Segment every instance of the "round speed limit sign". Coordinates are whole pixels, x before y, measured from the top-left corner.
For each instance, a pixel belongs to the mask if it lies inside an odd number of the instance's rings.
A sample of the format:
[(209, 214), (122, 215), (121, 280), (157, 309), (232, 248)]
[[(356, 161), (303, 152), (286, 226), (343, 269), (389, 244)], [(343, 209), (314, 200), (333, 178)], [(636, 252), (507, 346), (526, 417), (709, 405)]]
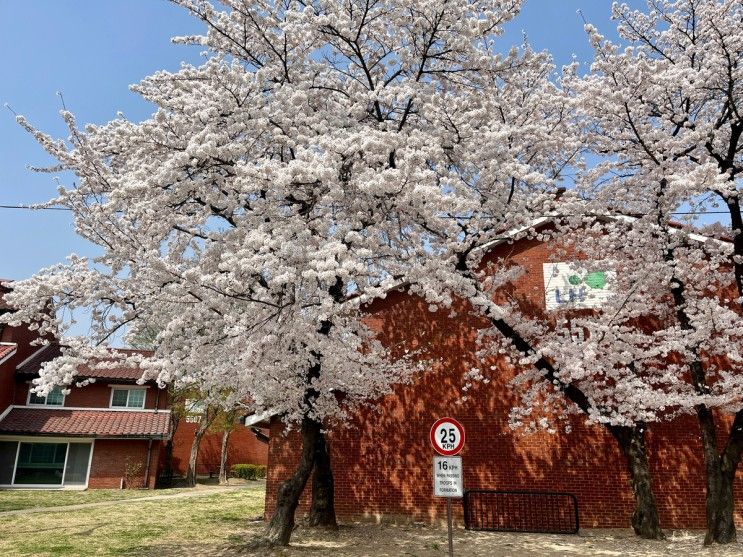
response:
[(444, 456), (452, 456), (457, 454), (462, 450), (465, 440), (465, 432), (463, 426), (456, 420), (452, 418), (446, 417), (438, 420), (434, 423), (430, 431), (430, 440), (436, 452)]

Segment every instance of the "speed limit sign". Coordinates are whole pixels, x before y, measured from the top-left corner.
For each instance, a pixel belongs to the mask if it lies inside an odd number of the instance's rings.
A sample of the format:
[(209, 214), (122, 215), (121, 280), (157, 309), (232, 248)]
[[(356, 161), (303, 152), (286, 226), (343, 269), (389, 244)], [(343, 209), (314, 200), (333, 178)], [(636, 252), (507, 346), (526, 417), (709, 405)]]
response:
[(434, 423), (430, 431), (430, 439), (434, 449), (438, 453), (444, 456), (452, 456), (457, 454), (462, 450), (465, 440), (465, 432), (463, 426), (456, 420), (450, 417), (446, 417), (438, 420)]

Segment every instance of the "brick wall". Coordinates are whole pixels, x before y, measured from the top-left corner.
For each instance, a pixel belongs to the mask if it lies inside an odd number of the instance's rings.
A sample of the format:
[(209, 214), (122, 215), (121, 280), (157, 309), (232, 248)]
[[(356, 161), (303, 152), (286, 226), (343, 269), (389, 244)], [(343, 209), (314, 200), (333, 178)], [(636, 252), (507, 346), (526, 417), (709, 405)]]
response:
[[(268, 445), (258, 440), (250, 429), (238, 424), (230, 436), (227, 465), (248, 463), (253, 464), (268, 464)], [(197, 425), (180, 420), (173, 437), (173, 461), (174, 473), (178, 475), (185, 475), (188, 465), (191, 447)], [(218, 432), (213, 433), (209, 432), (202, 438), (197, 464), (197, 474), (219, 473), (222, 434)]]
[[(374, 408), (356, 412), (345, 429), (331, 424), (329, 436), (335, 481), (337, 513), (343, 519), (396, 519), (436, 522), (446, 517), (445, 499), (432, 496), (432, 450), (428, 436), (431, 425), (438, 417), (453, 416), (465, 426), (467, 437), (462, 453), (465, 489), (561, 491), (577, 495), (583, 527), (629, 527), (633, 504), (632, 492), (624, 458), (612, 437), (600, 426), (586, 426), (580, 417), (570, 418), (571, 432), (529, 434), (509, 428), (508, 411), (517, 401), (508, 383), (517, 371), (504, 361), (486, 362), (497, 369), (488, 373), (490, 384), (476, 384), (462, 401), (463, 374), (474, 366), (488, 369), (474, 358), (475, 321), (465, 318), (461, 307), (454, 316), (447, 311), (428, 312), (426, 303), (402, 293), (393, 293), (370, 309), (369, 323), (388, 344), (404, 342), (407, 347), (421, 350), (420, 357), (435, 362), (411, 384), (399, 385)], [(670, 424), (657, 424), (648, 431), (648, 448), (662, 525), (666, 527), (704, 527), (704, 476), (698, 426), (692, 417), (683, 417)], [(528, 270), (510, 290), (510, 295), (539, 312), (544, 306), (542, 263), (550, 255), (546, 245), (535, 242), (523, 242), (501, 248)], [(267, 516), (274, 510), (276, 489), (292, 472), (298, 460), (301, 441), (296, 432), (284, 436), (284, 424), (274, 420), (271, 430), (266, 505)], [(298, 514), (308, 511), (308, 486)], [(736, 492), (743, 492), (743, 475), (739, 471)], [(462, 522), (462, 507), (455, 504), (455, 517)], [(737, 519), (743, 525), (743, 515), (739, 512)]]
[(9, 405), (15, 403), (14, 399), (16, 387), (15, 370), (17, 365), (23, 361), (40, 348), (39, 346), (31, 345), (31, 342), (39, 338), (37, 333), (28, 329), (26, 326), (15, 327), (5, 326), (2, 330), (0, 337), (0, 341), (5, 342), (12, 342), (17, 344), (17, 349), (14, 355), (0, 365), (0, 413)]
[(10, 358), (0, 365), (0, 414), (10, 405), (13, 404), (15, 387), (15, 357), (11, 356)]
[[(109, 408), (113, 383), (104, 379), (99, 379), (98, 382), (82, 387), (72, 386), (69, 394), (65, 396), (64, 407), (95, 408)], [(146, 388), (145, 403), (145, 409), (154, 409), (157, 404), (160, 409), (166, 409), (166, 391), (152, 385)], [(21, 379), (17, 384), (14, 404), (21, 405), (26, 404), (30, 382)], [(128, 385), (120, 385), (124, 388)]]
[(26, 325), (16, 327), (6, 326), (3, 330), (0, 339), (3, 342), (12, 342), (18, 344), (17, 352), (13, 359), (13, 369), (18, 364), (40, 349), (42, 347), (30, 344), (35, 340), (39, 338), (37, 331), (32, 331)]
[[(127, 462), (134, 464), (141, 464), (142, 468), (136, 480), (138, 487), (143, 487), (145, 483), (148, 444), (148, 440), (95, 440), (88, 487), (93, 489), (100, 488), (120, 488), (121, 480), (125, 475), (125, 469)], [(161, 441), (153, 441), (150, 459), (149, 479), (147, 487), (154, 488), (157, 475), (157, 468), (161, 447)]]

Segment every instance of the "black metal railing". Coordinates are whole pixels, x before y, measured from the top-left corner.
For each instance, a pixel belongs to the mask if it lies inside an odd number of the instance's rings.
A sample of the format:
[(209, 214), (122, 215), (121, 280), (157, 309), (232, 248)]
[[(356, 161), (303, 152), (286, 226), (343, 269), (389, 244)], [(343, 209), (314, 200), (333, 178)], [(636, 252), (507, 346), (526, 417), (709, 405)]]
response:
[(550, 492), (479, 490), (466, 490), (463, 498), (465, 529), (475, 530), (568, 534), (577, 534), (579, 530), (579, 516), (577, 499), (574, 494)]

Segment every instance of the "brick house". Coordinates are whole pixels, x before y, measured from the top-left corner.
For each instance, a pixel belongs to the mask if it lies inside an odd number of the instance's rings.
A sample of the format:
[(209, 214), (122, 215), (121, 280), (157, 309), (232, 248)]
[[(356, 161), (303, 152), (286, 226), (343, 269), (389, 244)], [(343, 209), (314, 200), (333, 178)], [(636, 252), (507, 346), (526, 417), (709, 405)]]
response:
[[(335, 484), (335, 503), (338, 519), (437, 522), (446, 518), (446, 499), (433, 496), (430, 428), (439, 417), (452, 416), (465, 426), (466, 442), (462, 453), (465, 490), (479, 489), (566, 492), (577, 496), (581, 524), (586, 527), (629, 527), (634, 506), (628, 470), (617, 443), (603, 427), (586, 425), (581, 417), (570, 418), (571, 431), (526, 433), (509, 428), (509, 410), (518, 400), (508, 383), (518, 371), (503, 359), (490, 362), (497, 367), (489, 384), (475, 383), (462, 402), (463, 374), (481, 363), (474, 356), (478, 323), (460, 306), (454, 318), (447, 309), (430, 312), (426, 301), (402, 291), (395, 291), (368, 307), (368, 323), (388, 346), (426, 347), (434, 364), (409, 384), (398, 385), (373, 408), (363, 408), (353, 415), (347, 427), (330, 427), (328, 433)], [(696, 418), (685, 415), (672, 424), (655, 424), (648, 429), (647, 444), (661, 524), (667, 528), (705, 527), (704, 468)], [(545, 284), (545, 273), (553, 251), (548, 243), (530, 239), (492, 245), (484, 262), (509, 259), (526, 270), (513, 284), (509, 294), (525, 306), (541, 313), (564, 292), (550, 291)], [(276, 491), (281, 482), (294, 472), (302, 440), (295, 430), (286, 435), (280, 417), (273, 417), (270, 435), (266, 514), (269, 518), (275, 507)], [(308, 512), (311, 486), (308, 481), (297, 515)], [(455, 499), (455, 520), (463, 522), (463, 506)], [(743, 493), (743, 476), (739, 471), (735, 491)], [(743, 525), (743, 513), (739, 506), (737, 522)]]
[[(246, 426), (242, 423), (237, 424), (230, 436), (227, 464), (228, 468), (234, 464), (247, 463), (267, 465), (268, 455), (268, 435), (267, 424), (262, 422), (257, 425), (250, 425)], [(180, 420), (173, 434), (173, 468), (176, 475), (185, 476), (190, 453), (191, 443), (198, 425), (193, 421)], [(197, 474), (213, 476), (218, 475), (220, 464), (222, 436), (218, 433), (207, 433), (201, 441), (197, 463)]]
[[(165, 468), (165, 444), (171, 441), (173, 452), (172, 467), (175, 475), (185, 475), (195, 426), (184, 419), (173, 432), (167, 391), (152, 382), (136, 384), (142, 373), (138, 369), (125, 367), (97, 370), (84, 367), (78, 370), (78, 379), (92, 379), (91, 383), (82, 387), (72, 386), (66, 395), (57, 388), (44, 398), (31, 392), (31, 381), (37, 376), (42, 364), (58, 355), (61, 348), (54, 343), (41, 347), (31, 344), (39, 337), (27, 327), (0, 327), (0, 488), (121, 488), (126, 482), (134, 487), (154, 488), (158, 478)], [(265, 464), (267, 459), (266, 433), (237, 425), (231, 438), (227, 464), (242, 463)], [(208, 473), (219, 469), (221, 434), (207, 433), (202, 441), (197, 468), (198, 473)], [(11, 311), (3, 302), (0, 290), (0, 311)]]

